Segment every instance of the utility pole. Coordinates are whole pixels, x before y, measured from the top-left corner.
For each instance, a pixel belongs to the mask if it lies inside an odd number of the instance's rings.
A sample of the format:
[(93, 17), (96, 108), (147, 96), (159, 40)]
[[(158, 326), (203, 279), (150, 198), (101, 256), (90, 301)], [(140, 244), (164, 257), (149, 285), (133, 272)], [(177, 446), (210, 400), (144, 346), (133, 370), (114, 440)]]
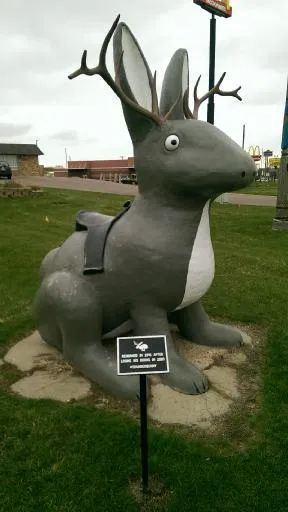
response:
[(64, 148), (65, 152), (65, 156), (66, 170), (68, 167), (68, 161), (67, 148), (66, 147)]
[(276, 215), (273, 221), (272, 229), (277, 230), (288, 230), (288, 79), (287, 82), (287, 87), (285, 107), (284, 115), (283, 128), (281, 148), (281, 160), (280, 167), (278, 173), (278, 190), (276, 211)]
[(244, 151), (245, 145), (246, 129), (246, 126), (247, 125), (243, 124), (243, 128), (242, 141), (242, 148)]

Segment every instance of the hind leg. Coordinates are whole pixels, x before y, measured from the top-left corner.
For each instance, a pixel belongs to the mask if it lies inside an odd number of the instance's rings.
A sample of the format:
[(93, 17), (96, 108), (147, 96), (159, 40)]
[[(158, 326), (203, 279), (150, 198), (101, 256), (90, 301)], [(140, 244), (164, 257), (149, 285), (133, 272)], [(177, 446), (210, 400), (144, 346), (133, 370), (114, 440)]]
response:
[(242, 335), (238, 330), (226, 325), (213, 322), (211, 322), (200, 301), (187, 307), (175, 312), (170, 315), (171, 320), (177, 323), (181, 335), (197, 344), (212, 346), (235, 347), (239, 347), (242, 342)]
[(84, 319), (81, 315), (81, 319), (76, 315), (68, 322), (62, 322), (63, 342), (63, 353), (66, 360), (76, 368), (84, 375), (114, 395), (120, 398), (131, 399), (137, 399), (139, 395), (139, 387), (138, 378), (133, 376), (118, 376), (117, 372), (116, 355), (109, 350), (106, 349), (101, 340), (101, 309), (94, 313), (92, 319), (88, 314)]
[[(101, 337), (102, 327), (102, 310), (100, 300), (96, 293), (94, 284), (83, 278), (68, 272), (56, 272), (47, 278), (42, 293), (45, 297), (44, 306), (50, 305), (49, 315), (46, 310), (46, 324), (53, 315), (53, 320), (61, 334), (63, 353), (65, 359), (79, 370), (84, 375), (113, 394), (125, 398), (136, 399), (138, 394), (138, 379), (134, 377), (118, 377), (116, 366), (116, 357), (106, 350), (102, 343)], [(45, 330), (41, 327), (40, 332)]]
[(37, 328), (43, 340), (48, 344), (56, 348), (62, 352), (63, 348), (63, 342), (61, 330), (56, 316), (55, 305), (55, 298), (52, 290), (47, 285), (47, 280), (43, 280), (34, 300), (33, 309), (33, 314)]

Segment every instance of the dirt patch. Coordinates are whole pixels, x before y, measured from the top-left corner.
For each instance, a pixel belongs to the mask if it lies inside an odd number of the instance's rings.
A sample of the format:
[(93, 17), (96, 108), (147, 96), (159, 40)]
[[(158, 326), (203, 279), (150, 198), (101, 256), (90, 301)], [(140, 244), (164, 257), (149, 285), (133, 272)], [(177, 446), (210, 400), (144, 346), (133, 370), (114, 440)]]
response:
[(159, 512), (162, 510), (167, 510), (167, 506), (172, 493), (171, 491), (167, 490), (163, 484), (154, 476), (149, 478), (149, 488), (147, 494), (143, 494), (142, 488), (142, 484), (141, 480), (136, 480), (131, 481), (129, 486), (131, 494), (135, 500), (139, 505), (141, 512)]

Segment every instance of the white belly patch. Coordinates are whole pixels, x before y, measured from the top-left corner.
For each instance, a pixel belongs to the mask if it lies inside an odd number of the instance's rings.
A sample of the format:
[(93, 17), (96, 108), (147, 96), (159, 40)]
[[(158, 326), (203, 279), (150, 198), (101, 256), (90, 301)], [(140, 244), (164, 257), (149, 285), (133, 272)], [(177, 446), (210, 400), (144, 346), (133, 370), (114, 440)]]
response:
[(203, 295), (207, 292), (213, 281), (215, 269), (215, 265), (213, 248), (211, 240), (210, 231), (209, 210), (210, 200), (208, 200), (204, 206), (201, 218), (192, 250), (187, 273), (185, 292), (181, 303), (175, 310), (181, 309), (200, 300)]

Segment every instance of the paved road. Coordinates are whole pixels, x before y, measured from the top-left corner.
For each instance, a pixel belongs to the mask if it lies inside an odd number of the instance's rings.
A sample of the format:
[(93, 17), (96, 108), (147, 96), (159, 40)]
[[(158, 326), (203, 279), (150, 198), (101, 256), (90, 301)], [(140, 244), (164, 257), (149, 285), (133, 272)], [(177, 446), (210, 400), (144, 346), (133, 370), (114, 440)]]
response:
[[(43, 187), (59, 188), (75, 190), (90, 191), (94, 191), (106, 193), (110, 193), (124, 195), (137, 195), (138, 190), (136, 186), (122, 184), (106, 181), (78, 178), (71, 178), (28, 176), (30, 177), (17, 177), (17, 181), (24, 185), (37, 185)], [(276, 206), (276, 197), (271, 196), (255, 195), (231, 193), (225, 195), (225, 200), (232, 204), (264, 206)]]
[(123, 195), (136, 195), (137, 191), (137, 187), (133, 185), (128, 185), (99, 180), (78, 178), (54, 177), (30, 176), (24, 177), (17, 177), (17, 181), (23, 185), (35, 185), (43, 187), (59, 188), (86, 191), (93, 191), (107, 193), (111, 193)]

